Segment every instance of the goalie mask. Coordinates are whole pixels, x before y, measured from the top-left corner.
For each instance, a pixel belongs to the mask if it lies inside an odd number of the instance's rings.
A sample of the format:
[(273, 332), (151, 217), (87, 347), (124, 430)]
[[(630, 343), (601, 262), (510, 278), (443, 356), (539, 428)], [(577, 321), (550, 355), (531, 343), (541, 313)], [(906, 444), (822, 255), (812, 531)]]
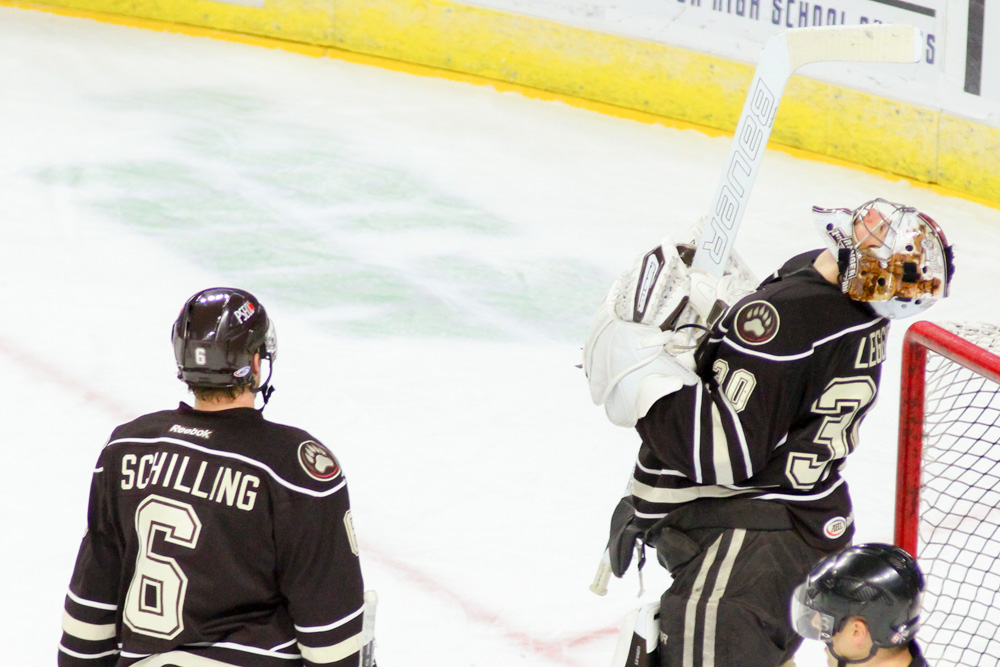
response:
[[(881, 648), (900, 647), (913, 639), (920, 625), (921, 595), (924, 589), (924, 578), (914, 558), (905, 551), (892, 545), (874, 543), (853, 546), (825, 558), (815, 565), (805, 581), (794, 590), (791, 603), (791, 619), (796, 632), (805, 638), (823, 641), (830, 647), (834, 635), (841, 631), (850, 618), (860, 618), (865, 621), (873, 643), (869, 659)], [(834, 657), (844, 663), (863, 662), (868, 660), (846, 661), (831, 650)]]
[(260, 386), (251, 387), (254, 392), (263, 392), (265, 403), (273, 389), (268, 386), (277, 348), (275, 332), (263, 306), (252, 294), (243, 290), (231, 288), (210, 288), (194, 295), (186, 302), (172, 328), (172, 339), (179, 378), (190, 385), (202, 387), (227, 387), (251, 385), (254, 381), (253, 366), (254, 355), (260, 353), (261, 363), (268, 362), (268, 377)]
[(928, 216), (913, 208), (876, 198), (854, 210), (813, 208), (814, 219), (828, 246), (838, 260), (842, 291), (852, 299), (868, 303), (879, 315), (890, 319), (908, 317), (922, 312), (939, 299), (947, 296), (954, 270), (952, 249), (938, 224)]

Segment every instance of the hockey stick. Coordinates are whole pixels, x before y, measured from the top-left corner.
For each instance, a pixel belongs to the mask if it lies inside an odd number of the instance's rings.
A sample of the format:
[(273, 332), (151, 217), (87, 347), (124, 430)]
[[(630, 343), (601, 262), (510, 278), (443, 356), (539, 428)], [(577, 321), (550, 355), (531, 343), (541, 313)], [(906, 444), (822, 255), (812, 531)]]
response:
[[(767, 143), (784, 89), (792, 73), (801, 66), (816, 62), (839, 61), (911, 63), (921, 60), (922, 34), (916, 27), (907, 25), (868, 24), (859, 26), (834, 26), (788, 29), (769, 38), (763, 47), (734, 135), (725, 167), (709, 210), (708, 222), (701, 234), (691, 268), (718, 279), (722, 277)], [(611, 574), (610, 555), (606, 548), (590, 588), (596, 595), (605, 595)], [(692, 281), (692, 288), (714, 289), (714, 281)], [(705, 295), (703, 303), (715, 303), (715, 294)]]
[(786, 83), (794, 71), (805, 64), (832, 61), (911, 63), (921, 61), (922, 33), (912, 25), (866, 24), (858, 26), (832, 26), (789, 29), (770, 37), (765, 44), (737, 125), (724, 170), (709, 210), (708, 222), (702, 232), (691, 269), (703, 271), (716, 279), (723, 275), (773, 124)]
[[(607, 586), (611, 576), (613, 573), (610, 560), (610, 550), (606, 547), (590, 587), (591, 591), (600, 596), (606, 595), (608, 589)], [(633, 473), (630, 471), (627, 483), (624, 490), (623, 497), (631, 496), (633, 485)]]
[(369, 590), (364, 593), (364, 603), (362, 617), (362, 647), (359, 661), (360, 667), (375, 667), (375, 659), (374, 655), (375, 641), (374, 634), (375, 614), (378, 598), (375, 590)]
[(590, 586), (591, 591), (600, 596), (606, 595), (608, 589), (607, 586), (612, 573), (610, 561), (610, 551), (606, 548), (594, 578)]

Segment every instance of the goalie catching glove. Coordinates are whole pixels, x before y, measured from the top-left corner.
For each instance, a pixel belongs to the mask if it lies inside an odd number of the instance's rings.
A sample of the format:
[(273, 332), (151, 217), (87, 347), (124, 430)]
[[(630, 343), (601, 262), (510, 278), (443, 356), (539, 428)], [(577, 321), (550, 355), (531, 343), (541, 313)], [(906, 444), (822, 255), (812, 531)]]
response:
[(694, 248), (666, 240), (641, 257), (630, 270), (616, 281), (594, 318), (584, 349), (584, 370), (588, 379), (592, 399), (596, 405), (604, 405), (608, 418), (616, 425), (633, 427), (657, 400), (700, 381), (695, 372), (694, 349), (728, 304), (745, 295), (751, 273), (734, 253), (726, 274), (719, 282), (705, 273), (688, 269)]

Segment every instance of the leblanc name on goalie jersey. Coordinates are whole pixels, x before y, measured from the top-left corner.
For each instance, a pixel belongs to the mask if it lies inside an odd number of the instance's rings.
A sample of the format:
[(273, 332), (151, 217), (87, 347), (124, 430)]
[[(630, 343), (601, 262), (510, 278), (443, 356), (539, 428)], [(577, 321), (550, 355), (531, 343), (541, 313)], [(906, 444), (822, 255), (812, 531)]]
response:
[[(188, 666), (288, 667), (298, 665), (346, 665), (373, 664), (365, 626), (365, 596), (345, 477), (335, 456), (307, 431), (267, 421), (253, 399), (268, 383), (259, 381), (261, 356), (273, 361), (276, 349), (263, 308), (248, 292), (218, 287), (192, 296), (178, 321), (191, 320), (174, 331), (180, 374), (196, 393), (195, 405), (151, 413), (116, 428), (100, 454), (92, 480), (85, 534), (67, 595), (58, 664), (62, 667)], [(209, 347), (225, 343), (216, 365)], [(188, 371), (187, 348), (197, 370)], [(199, 319), (210, 324), (199, 333)], [(211, 369), (227, 371), (212, 378)]]

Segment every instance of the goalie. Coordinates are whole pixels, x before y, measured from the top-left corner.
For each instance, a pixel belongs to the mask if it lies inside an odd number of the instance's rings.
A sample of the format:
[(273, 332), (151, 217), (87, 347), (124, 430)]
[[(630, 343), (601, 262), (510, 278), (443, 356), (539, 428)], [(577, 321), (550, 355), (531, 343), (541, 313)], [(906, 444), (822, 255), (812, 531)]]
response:
[(595, 317), (584, 350), (584, 366), (593, 399), (615, 424), (635, 428), (642, 439), (629, 493), (613, 512), (608, 550), (612, 572), (621, 578), (636, 553), (650, 546), (673, 579), (660, 601), (658, 641), (651, 641), (649, 658), (664, 667), (777, 667), (791, 660), (801, 641), (788, 619), (788, 599), (817, 560), (850, 544), (854, 530), (851, 500), (840, 469), (856, 445), (858, 426), (876, 402), (889, 319), (916, 315), (947, 295), (953, 272), (952, 250), (936, 222), (913, 208), (876, 198), (855, 209), (812, 209), (827, 247), (795, 256), (753, 290), (747, 291), (749, 273), (738, 258), (731, 258), (725, 276), (718, 282), (689, 268), (682, 251), (664, 241), (617, 281)]

